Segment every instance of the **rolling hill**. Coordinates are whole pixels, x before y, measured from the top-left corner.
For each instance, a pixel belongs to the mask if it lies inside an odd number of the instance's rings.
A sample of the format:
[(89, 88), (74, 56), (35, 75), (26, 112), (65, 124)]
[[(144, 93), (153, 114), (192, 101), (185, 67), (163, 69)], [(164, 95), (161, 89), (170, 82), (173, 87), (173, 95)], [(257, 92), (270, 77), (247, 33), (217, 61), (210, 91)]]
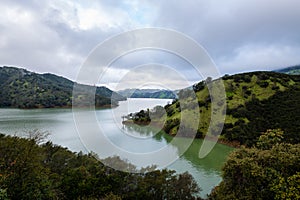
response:
[[(284, 133), (285, 142), (295, 143), (299, 143), (300, 139), (299, 135), (300, 131), (300, 76), (296, 75), (290, 75), (272, 72), (252, 72), (248, 73), (238, 74), (230, 76), (226, 75), (222, 77), (226, 92), (226, 100), (227, 106), (225, 123), (221, 134), (221, 138), (228, 141), (237, 141), (241, 144), (251, 146), (255, 144), (259, 136), (268, 129), (282, 129)], [(210, 123), (211, 113), (215, 111), (211, 109), (211, 98), (205, 81), (202, 81), (192, 86), (196, 94), (201, 118), (198, 128), (192, 132), (197, 132), (196, 137), (203, 137), (208, 131), (208, 127)], [(189, 108), (185, 103), (191, 101), (190, 95), (182, 95), (182, 101), (174, 100), (172, 103), (165, 106), (166, 114), (166, 119), (164, 123), (164, 131), (171, 135), (176, 135), (180, 124), (182, 110), (187, 113), (194, 112), (193, 105)], [(154, 113), (140, 112), (130, 117), (135, 121), (146, 121), (150, 119), (147, 115), (158, 116), (162, 116), (155, 114), (156, 110), (162, 110), (155, 108)], [(181, 93), (188, 93), (185, 90)], [(190, 121), (193, 119), (186, 119), (185, 120)], [(160, 119), (153, 119), (159, 121)]]
[[(39, 74), (31, 72), (27, 70), (13, 67), (0, 67), (0, 107), (25, 108), (43, 108), (66, 107), (72, 107), (72, 100), (83, 102), (94, 96), (87, 92), (96, 89), (95, 98), (95, 107), (112, 106), (116, 106), (120, 100), (126, 100), (126, 98), (116, 93), (105, 87), (96, 87), (74, 83), (74, 82), (63, 77), (48, 73), (44, 74)], [(80, 89), (74, 97), (72, 96), (73, 90), (73, 85)]]

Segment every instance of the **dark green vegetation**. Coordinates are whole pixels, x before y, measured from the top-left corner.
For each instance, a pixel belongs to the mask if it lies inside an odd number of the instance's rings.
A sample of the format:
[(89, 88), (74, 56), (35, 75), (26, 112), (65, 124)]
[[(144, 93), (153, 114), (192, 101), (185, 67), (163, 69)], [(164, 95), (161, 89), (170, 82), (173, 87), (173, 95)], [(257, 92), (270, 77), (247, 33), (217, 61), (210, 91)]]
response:
[[(239, 74), (230, 76), (226, 75), (222, 78), (225, 86), (227, 107), (225, 124), (221, 135), (221, 139), (229, 141), (237, 141), (248, 146), (253, 146), (257, 141), (261, 134), (268, 129), (275, 129), (280, 128), (285, 132), (284, 141), (294, 144), (299, 143), (300, 139), (299, 135), (300, 131), (300, 76), (294, 75), (289, 75), (272, 72), (254, 72), (250, 73)], [(171, 104), (165, 106), (166, 113), (167, 117), (164, 126), (165, 132), (171, 135), (175, 135), (179, 128), (181, 117), (181, 111), (188, 113), (194, 112), (195, 106), (193, 103), (189, 103), (191, 98), (192, 90), (181, 90), (178, 94), (183, 104), (176, 100)], [(207, 87), (206, 80), (194, 85), (193, 88), (197, 96), (201, 119), (197, 130), (191, 132), (197, 133), (195, 137), (202, 137), (206, 134), (210, 123), (211, 109), (211, 98)], [(131, 117), (136, 121), (140, 120), (135, 117)], [(185, 120), (192, 121), (190, 118)], [(141, 115), (145, 119), (147, 117)]]
[(134, 113), (130, 113), (129, 115), (125, 117), (127, 121), (123, 121), (123, 124), (132, 125), (136, 124), (141, 125), (147, 125), (153, 120), (158, 123), (161, 124), (161, 122), (165, 116), (165, 112), (166, 114), (164, 107), (160, 106), (156, 106), (152, 109), (142, 110), (138, 112)]
[[(195, 195), (199, 192), (199, 188), (190, 174), (186, 173), (176, 175), (174, 171), (166, 170), (156, 170), (151, 172), (147, 172), (150, 168), (142, 169), (145, 173), (128, 173), (114, 170), (105, 166), (99, 161), (95, 159), (95, 155), (91, 154), (74, 153), (64, 148), (54, 145), (50, 142), (45, 143), (38, 145), (42, 134), (36, 130), (30, 133), (30, 139), (0, 135), (0, 199), (100, 199), (150, 199), (197, 199)], [(110, 158), (112, 162), (117, 162), (121, 165), (133, 168), (133, 166), (115, 157), (116, 158)]]
[[(272, 72), (253, 72), (222, 77), (225, 86), (227, 107), (225, 125), (221, 137), (224, 140), (232, 142), (237, 141), (243, 145), (229, 156), (223, 168), (222, 181), (212, 192), (208, 197), (210, 200), (237, 199), (278, 199), (300, 199), (300, 139), (299, 135), (300, 131), (300, 75), (290, 75)], [(178, 93), (181, 101), (175, 100), (170, 104), (165, 106), (166, 114), (167, 118), (164, 125), (164, 130), (171, 135), (175, 135), (181, 122), (181, 112), (193, 112), (194, 104), (188, 104), (193, 92), (190, 90), (183, 90)], [(207, 133), (207, 129), (210, 122), (211, 110), (211, 98), (208, 91), (207, 84), (212, 81), (208, 79), (193, 86), (193, 88), (196, 93), (201, 117), (198, 129), (196, 132), (196, 137), (202, 137)], [(136, 114), (130, 118), (138, 122)], [(149, 118), (160, 121), (160, 118)], [(151, 116), (151, 110), (148, 115)], [(144, 115), (141, 116), (146, 119)]]
[[(90, 100), (94, 97), (93, 94), (95, 94), (95, 105), (96, 107), (107, 106), (116, 106), (120, 100), (125, 100), (124, 97), (112, 91), (105, 87), (94, 87), (85, 85), (77, 84), (65, 78), (50, 74), (38, 74), (22, 69), (10, 67), (0, 67), (0, 107), (27, 108), (42, 108), (65, 107), (72, 107), (72, 100), (76, 101), (80, 105), (82, 105), (78, 102), (86, 102)], [(79, 90), (73, 98), (72, 96), (74, 83)]]
[[(145, 124), (149, 124), (147, 123), (151, 122), (150, 114), (150, 110), (148, 109), (147, 111), (141, 110), (141, 111), (134, 114), (131, 114), (127, 117), (130, 119), (134, 121), (134, 123), (142, 125)], [(161, 107), (162, 109), (164, 108), (162, 107)]]
[(269, 130), (260, 137), (257, 144), (254, 148), (242, 148), (237, 150), (230, 155), (223, 169), (223, 181), (214, 190), (211, 194), (209, 199), (214, 200), (224, 200), (259, 199), (264, 200), (268, 199), (273, 200), (279, 200), (283, 199), (288, 200), (293, 200), (300, 199), (300, 144), (294, 144), (282, 143), (283, 136), (283, 132), (279, 130)]
[(152, 98), (169, 99), (175, 99), (176, 97), (175, 93), (169, 90), (150, 89), (149, 89), (127, 89), (119, 91), (118, 92), (118, 93), (126, 97), (131, 98)]
[[(228, 120), (222, 133), (227, 140), (238, 140), (241, 144), (245, 144), (251, 146), (255, 144), (260, 135), (268, 129), (282, 129), (285, 133), (284, 137), (286, 142), (293, 143), (299, 143), (300, 123), (300, 76), (291, 76), (282, 74), (261, 72), (259, 73), (251, 73), (252, 77), (248, 74), (243, 74), (244, 79), (240, 79), (240, 87), (227, 91), (233, 93), (232, 99), (229, 103), (227, 112), (227, 116), (230, 116), (230, 120)], [(242, 83), (248, 75), (252, 80), (257, 77), (256, 81), (257, 85), (251, 86)], [(237, 98), (235, 96), (237, 88), (243, 94), (244, 102), (236, 103)], [(226, 80), (233, 80), (238, 79), (238, 74)], [(235, 119), (239, 120), (232, 122)], [(234, 84), (237, 86), (238, 82)]]
[(278, 70), (275, 71), (277, 72), (293, 75), (300, 75), (300, 65), (296, 65), (298, 66), (294, 66), (285, 68)]

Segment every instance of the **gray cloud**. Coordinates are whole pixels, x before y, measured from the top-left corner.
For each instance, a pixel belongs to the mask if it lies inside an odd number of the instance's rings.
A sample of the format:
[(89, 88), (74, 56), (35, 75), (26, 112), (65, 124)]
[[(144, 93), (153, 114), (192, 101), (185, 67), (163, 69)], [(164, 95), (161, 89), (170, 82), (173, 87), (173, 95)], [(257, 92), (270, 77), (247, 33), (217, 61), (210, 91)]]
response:
[[(162, 26), (165, 26), (179, 30), (193, 37), (206, 48), (223, 73), (228, 72), (232, 73), (241, 71), (238, 69), (244, 65), (244, 70), (250, 70), (271, 69), (300, 63), (300, 59), (294, 56), (299, 55), (300, 35), (300, 2), (295, 0), (279, 1), (264, 0), (264, 1), (255, 0), (237, 1), (239, 0), (219, 1), (215, 0), (209, 1), (193, 1), (189, 0), (178, 2), (174, 5), (168, 1), (163, 3), (158, 14), (156, 22)], [(248, 60), (250, 56), (254, 56), (252, 62)], [(263, 53), (264, 49), (268, 52)]]
[[(75, 79), (81, 65), (94, 47), (107, 38), (119, 33), (136, 28), (151, 27), (160, 27), (174, 29), (190, 36), (205, 48), (217, 65), (221, 73), (235, 73), (244, 71), (263, 70), (270, 70), (300, 63), (300, 2), (296, 0), (246, 0), (242, 1), (236, 0), (216, 1), (218, 0), (202, 1), (191, 0), (181, 1), (97, 1), (90, 2), (66, 0), (58, 1), (36, 1), (32, 0), (20, 1), (13, 1), (3, 0), (0, 6), (1, 11), (0, 26), (0, 64), (20, 66), (38, 72), (52, 72), (69, 78)], [(165, 64), (173, 67), (193, 82), (197, 81), (189, 64), (179, 59), (161, 52), (154, 53), (143, 52), (125, 56), (114, 66), (121, 71), (126, 70), (126, 66), (134, 66), (139, 64), (156, 63)], [(106, 82), (114, 81), (120, 78), (122, 72), (109, 75)], [(139, 71), (139, 76), (146, 76), (146, 71), (143, 75)]]

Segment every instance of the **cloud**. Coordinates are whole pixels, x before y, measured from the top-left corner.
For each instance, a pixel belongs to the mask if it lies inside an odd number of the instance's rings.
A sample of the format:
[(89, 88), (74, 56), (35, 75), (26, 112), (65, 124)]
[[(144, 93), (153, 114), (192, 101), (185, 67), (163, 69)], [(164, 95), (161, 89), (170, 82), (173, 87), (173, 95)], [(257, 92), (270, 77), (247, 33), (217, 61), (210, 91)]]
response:
[[(176, 29), (191, 36), (204, 46), (222, 71), (233, 71), (241, 66), (250, 65), (241, 59), (236, 59), (237, 53), (246, 47), (255, 47), (252, 49), (248, 48), (247, 53), (255, 54), (259, 45), (261, 50), (268, 49), (272, 46), (278, 48), (283, 47), (292, 49), (300, 45), (300, 13), (300, 2), (295, 0), (280, 1), (262, 0), (264, 1), (254, 0), (246, 0), (242, 2), (237, 0), (229, 0), (220, 2), (216, 0), (206, 1), (198, 1), (189, 0), (175, 3), (169, 1), (165, 1), (161, 4), (159, 13), (156, 21), (160, 26), (164, 26)], [(291, 50), (288, 55), (286, 50), (282, 56), (288, 56), (284, 63), (280, 57), (274, 57), (269, 53), (270, 57), (266, 59), (265, 54), (257, 54), (256, 61), (260, 60), (259, 64), (273, 68), (272, 64), (277, 61), (283, 66), (288, 66), (296, 62), (300, 64), (300, 58), (295, 58)], [(225, 57), (228, 62), (236, 65), (228, 68), (228, 63), (223, 63)], [(259, 70), (262, 65), (251, 68)], [(255, 65), (258, 62), (253, 62), (251, 66)], [(292, 56), (293, 60), (289, 60)]]
[(300, 46), (293, 47), (295, 46), (276, 46), (246, 45), (235, 50), (235, 55), (229, 59), (225, 58), (222, 62), (225, 67), (224, 67), (222, 72), (223, 74), (228, 73), (233, 73), (247, 71), (263, 70), (278, 69), (285, 67), (287, 63), (292, 66), (299, 64), (299, 60), (298, 56), (300, 53)]
[[(52, 1), (48, 0), (42, 1), (27, 0), (23, 1), (11, 0), (3, 0), (0, 5), (1, 12), (0, 25), (0, 65), (13, 65), (23, 67), (38, 72), (50, 72), (65, 76), (74, 80), (82, 64), (94, 47), (113, 35), (136, 28), (151, 27), (158, 27), (174, 29), (191, 37), (205, 48), (217, 65), (221, 73), (235, 73), (243, 71), (264, 70), (270, 70), (300, 63), (300, 9), (300, 2), (296, 0), (247, 0), (243, 1), (235, 0), (220, 1), (216, 0), (205, 1), (201, 0), (171, 1), (140, 1), (136, 0), (114, 1), (79, 1), (64, 0)], [(132, 66), (153, 62), (172, 66), (184, 76), (189, 77), (191, 81), (197, 81), (189, 64), (164, 53), (151, 54), (145, 52), (130, 55), (126, 58), (121, 59), (115, 67), (121, 70), (127, 68), (121, 66)], [(117, 79), (122, 75), (114, 73), (109, 76), (112, 81)], [(146, 41), (150, 39), (145, 36)]]
[(73, 63), (70, 60), (70, 56), (77, 57), (69, 52), (64, 44), (64, 42), (56, 31), (48, 27), (46, 23), (44, 23), (42, 13), (33, 12), (31, 9), (17, 4), (9, 5), (11, 4), (1, 4), (0, 8), (3, 12), (0, 22), (1, 26), (0, 34), (2, 36), (2, 41), (0, 59), (1, 64), (23, 66), (28, 67), (32, 70), (40, 72), (47, 71), (51, 71), (55, 73), (63, 73), (63, 66), (66, 66)]
[[(122, 9), (117, 6), (115, 7), (108, 4), (101, 3), (94, 1), (85, 3), (81, 3), (76, 1), (65, 0), (63, 1), (57, 1), (49, 3), (49, 10), (48, 14), (50, 21), (51, 19), (55, 23), (59, 22), (67, 24), (71, 28), (75, 31), (87, 31), (97, 29), (99, 29), (104, 32), (111, 31), (111, 29), (126, 29), (126, 26), (130, 26), (135, 23), (130, 17), (126, 11)], [(55, 16), (53, 20), (53, 14)]]
[(39, 2), (33, 1), (27, 1), (27, 5), (14, 1), (4, 1), (0, 6), (2, 12), (2, 16), (0, 20), (1, 34), (0, 45), (1, 50), (0, 59), (0, 65), (13, 65), (26, 68), (38, 72), (50, 72), (65, 76), (74, 80), (80, 67), (92, 49), (106, 38), (117, 33), (132, 27), (131, 22), (125, 11), (121, 12), (119, 8), (110, 9), (108, 4), (107, 8), (98, 2), (91, 5), (86, 5), (81, 3), (70, 1), (55, 1), (55, 5), (52, 1), (43, 1)]
[(169, 89), (174, 90), (187, 87), (192, 84), (187, 78), (183, 76), (181, 72), (176, 70), (172, 67), (165, 65), (153, 63), (147, 63), (147, 64), (135, 66), (129, 70), (124, 69), (120, 69), (112, 67), (107, 70), (99, 82), (105, 85), (109, 85), (112, 89), (116, 90), (120, 90), (128, 88), (154, 88)]

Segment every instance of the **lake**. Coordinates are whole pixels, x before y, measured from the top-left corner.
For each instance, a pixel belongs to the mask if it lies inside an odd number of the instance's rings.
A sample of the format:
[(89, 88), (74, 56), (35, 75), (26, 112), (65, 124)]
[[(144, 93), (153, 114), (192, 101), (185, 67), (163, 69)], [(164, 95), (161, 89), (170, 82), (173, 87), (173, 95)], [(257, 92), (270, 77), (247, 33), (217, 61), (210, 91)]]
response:
[[(74, 119), (74, 112), (70, 109), (34, 109), (30, 110), (10, 109), (0, 109), (0, 132), (6, 134), (22, 136), (27, 131), (37, 129), (50, 132), (49, 140), (56, 144), (66, 147), (73, 151), (94, 152), (98, 154), (102, 158), (117, 155), (124, 159), (126, 159), (138, 167), (148, 166), (149, 159), (141, 160), (134, 157), (126, 157), (128, 153), (140, 155), (145, 155), (149, 152), (157, 152), (164, 148), (169, 155), (176, 155), (178, 148), (179, 147), (171, 143), (173, 138), (166, 134), (160, 132), (155, 128), (135, 126), (126, 126), (122, 125), (122, 116), (142, 109), (151, 108), (157, 105), (165, 105), (173, 100), (163, 99), (129, 99), (126, 101), (120, 102), (118, 107), (111, 109), (98, 109), (95, 111), (81, 109), (78, 112), (81, 116), (90, 115), (95, 117), (99, 130), (94, 128), (92, 121), (78, 121), (78, 119)], [(233, 148), (220, 144), (216, 144), (213, 150), (203, 159), (198, 159), (198, 153), (202, 143), (201, 139), (195, 139), (191, 144), (185, 153), (174, 162), (167, 166), (168, 169), (173, 169), (180, 173), (187, 171), (193, 176), (201, 188), (201, 196), (204, 196), (210, 192), (212, 188), (218, 184), (221, 180), (221, 168), (225, 161), (227, 156), (233, 149)], [(123, 153), (118, 154), (118, 151), (112, 151), (101, 143), (100, 139), (96, 134), (101, 131), (110, 142), (112, 146)], [(186, 143), (186, 138), (180, 138), (179, 142)], [(154, 165), (156, 159), (162, 159), (165, 157), (161, 157), (150, 161)], [(79, 127), (84, 123), (84, 131)]]

